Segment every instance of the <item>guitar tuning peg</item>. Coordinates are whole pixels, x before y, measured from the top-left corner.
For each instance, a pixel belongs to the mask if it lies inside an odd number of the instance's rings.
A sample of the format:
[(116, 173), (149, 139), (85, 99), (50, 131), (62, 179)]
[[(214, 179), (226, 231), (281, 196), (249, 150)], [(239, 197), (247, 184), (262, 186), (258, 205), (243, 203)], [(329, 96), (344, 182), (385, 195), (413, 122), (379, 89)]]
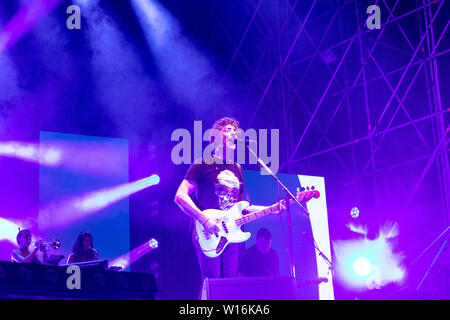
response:
[(308, 192), (310, 189), (308, 186), (307, 188)]
[(301, 191), (304, 192), (305, 190), (304, 186), (303, 188), (302, 186)]
[(311, 190), (315, 190), (315, 187), (313, 186), (312, 185)]

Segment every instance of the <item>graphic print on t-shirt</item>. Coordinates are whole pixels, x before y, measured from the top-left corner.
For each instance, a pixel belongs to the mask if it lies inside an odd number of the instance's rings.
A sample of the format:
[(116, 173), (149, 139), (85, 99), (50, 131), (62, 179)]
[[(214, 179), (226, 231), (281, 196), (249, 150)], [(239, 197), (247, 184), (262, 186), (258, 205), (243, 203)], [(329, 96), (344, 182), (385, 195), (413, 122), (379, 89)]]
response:
[(229, 170), (223, 170), (218, 174), (217, 179), (218, 183), (215, 183), (215, 194), (218, 196), (219, 206), (221, 210), (227, 210), (233, 206), (237, 202), (240, 190), (240, 182), (233, 172)]

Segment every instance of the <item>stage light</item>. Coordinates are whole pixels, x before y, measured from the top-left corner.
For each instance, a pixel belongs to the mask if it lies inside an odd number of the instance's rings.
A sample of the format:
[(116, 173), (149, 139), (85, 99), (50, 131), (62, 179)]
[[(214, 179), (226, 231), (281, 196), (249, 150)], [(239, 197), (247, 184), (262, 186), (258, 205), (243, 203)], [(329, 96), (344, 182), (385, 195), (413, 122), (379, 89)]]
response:
[(14, 244), (18, 244), (16, 242), (16, 237), (19, 231), (19, 226), (16, 224), (10, 221), (0, 217), (0, 240), (7, 240)]
[[(12, 245), (17, 245), (17, 235), (19, 232), (19, 230), (27, 229), (30, 230), (32, 229), (30, 221), (25, 220), (23, 221), (16, 221), (10, 220), (0, 217), (0, 241), (5, 240), (9, 241)], [(36, 239), (38, 238), (35, 234), (31, 233), (32, 239)]]
[(128, 197), (133, 194), (138, 192), (151, 186), (157, 185), (160, 181), (160, 177), (155, 174), (137, 181), (99, 190), (95, 191), (76, 197), (61, 200), (47, 205), (40, 210), (40, 228), (47, 230), (64, 227), (101, 210)]
[(159, 263), (155, 261), (153, 261), (150, 265), (150, 270), (154, 275), (155, 273), (155, 277), (158, 272), (159, 270)]
[(29, 2), (20, 8), (18, 12), (8, 23), (0, 33), (0, 53), (9, 49), (27, 33), (41, 20), (55, 8), (62, 0), (36, 0)]
[(148, 159), (151, 160), (155, 159), (157, 156), (157, 146), (151, 143), (148, 146)]
[(20, 280), (27, 281), (27, 282), (32, 280), (33, 278), (33, 274), (31, 269), (25, 266), (23, 266), (19, 268), (18, 272), (20, 279)]
[[(17, 242), (16, 238), (19, 231), (19, 230), (26, 229), (31, 229), (29, 221), (20, 221), (10, 220), (0, 217), (0, 241), (3, 240), (7, 240), (13, 244), (17, 246)], [(35, 239), (36, 237), (33, 233), (31, 238)]]
[(360, 212), (358, 208), (357, 207), (353, 207), (350, 212), (350, 213), (353, 219), (354, 217), (355, 219), (359, 217)]
[(119, 288), (123, 289), (127, 289), (129, 286), (129, 282), (126, 276), (121, 275), (117, 277), (116, 282), (119, 287)]
[(6, 268), (4, 268), (1, 264), (0, 267), (0, 281), (6, 279), (7, 273)]
[(110, 263), (110, 266), (115, 267), (119, 267), (125, 269), (132, 264), (150, 252), (158, 248), (159, 244), (156, 239), (152, 238), (134, 249), (130, 252), (123, 255), (117, 258)]
[(53, 284), (55, 284), (58, 280), (58, 274), (55, 270), (51, 269), (49, 269), (45, 271), (44, 276), (45, 274), (45, 279), (49, 282)]
[(152, 51), (157, 66), (165, 84), (175, 99), (179, 102), (187, 105), (198, 110), (206, 110), (214, 103), (214, 99), (222, 99), (225, 92), (222, 84), (214, 80), (220, 78), (217, 73), (213, 65), (209, 60), (207, 55), (203, 54), (183, 33), (181, 25), (166, 8), (157, 1), (151, 0), (132, 0), (131, 3), (146, 38), (148, 45)]
[(86, 196), (75, 205), (82, 210), (87, 212), (100, 210), (118, 201), (127, 197), (132, 194), (149, 187), (155, 185), (159, 184), (160, 180), (159, 175), (153, 174), (152, 176), (139, 180), (138, 181), (120, 186), (102, 190), (94, 192)]
[(98, 3), (98, 0), (73, 0), (73, 3), (80, 6), (81, 7), (87, 7), (89, 5), (93, 5)]
[(350, 224), (347, 224), (347, 227), (353, 232), (366, 236), (368, 233), (367, 227), (359, 225), (356, 225), (352, 223), (348, 223)]
[(4, 156), (16, 158), (27, 161), (36, 162), (42, 165), (52, 166), (56, 166), (60, 162), (61, 156), (61, 152), (58, 148), (54, 148), (50, 146), (40, 146), (39, 144), (8, 141), (10, 142), (0, 142), (0, 156)]
[[(149, 26), (146, 30), (152, 39), (152, 44), (159, 46), (163, 45), (167, 41), (169, 41), (167, 32), (170, 32), (169, 27), (170, 19), (166, 12), (165, 15), (161, 6), (151, 0), (132, 0), (132, 4), (137, 8), (139, 8), (139, 14), (145, 21)], [(172, 24), (174, 23), (172, 20)]]

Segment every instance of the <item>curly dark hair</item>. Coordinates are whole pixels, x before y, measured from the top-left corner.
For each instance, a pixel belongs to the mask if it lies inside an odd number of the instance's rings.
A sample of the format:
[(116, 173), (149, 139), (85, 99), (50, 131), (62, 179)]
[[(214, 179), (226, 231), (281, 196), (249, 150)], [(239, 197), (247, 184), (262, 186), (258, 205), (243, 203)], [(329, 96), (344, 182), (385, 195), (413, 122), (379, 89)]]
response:
[(240, 124), (239, 121), (229, 117), (224, 117), (220, 119), (219, 119), (213, 124), (212, 128), (220, 131), (223, 128), (228, 125), (231, 125), (235, 127), (238, 129)]

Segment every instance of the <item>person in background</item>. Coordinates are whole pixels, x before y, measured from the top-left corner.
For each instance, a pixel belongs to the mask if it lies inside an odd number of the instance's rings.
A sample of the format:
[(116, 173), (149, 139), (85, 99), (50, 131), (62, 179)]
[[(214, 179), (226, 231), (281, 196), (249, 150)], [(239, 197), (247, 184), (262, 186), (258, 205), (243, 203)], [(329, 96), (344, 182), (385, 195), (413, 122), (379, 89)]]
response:
[[(11, 258), (12, 262), (23, 263), (46, 264), (48, 257), (48, 246), (44, 244), (41, 240), (36, 241), (34, 249), (30, 253), (29, 247), (31, 244), (32, 237), (30, 231), (26, 229), (23, 229), (18, 232), (16, 239), (19, 249), (13, 250), (11, 254)], [(39, 251), (43, 252), (43, 259), (41, 260), (38, 255)]]
[(98, 254), (97, 250), (93, 246), (93, 238), (91, 234), (87, 232), (81, 232), (78, 236), (76, 241), (73, 247), (72, 253), (69, 255), (68, 259), (67, 264), (90, 261), (98, 260)]
[(256, 238), (256, 243), (245, 251), (244, 256), (239, 267), (239, 276), (256, 277), (262, 277), (279, 276), (279, 260), (277, 252), (271, 248), (272, 236), (269, 230), (265, 228), (262, 228), (258, 230)]

